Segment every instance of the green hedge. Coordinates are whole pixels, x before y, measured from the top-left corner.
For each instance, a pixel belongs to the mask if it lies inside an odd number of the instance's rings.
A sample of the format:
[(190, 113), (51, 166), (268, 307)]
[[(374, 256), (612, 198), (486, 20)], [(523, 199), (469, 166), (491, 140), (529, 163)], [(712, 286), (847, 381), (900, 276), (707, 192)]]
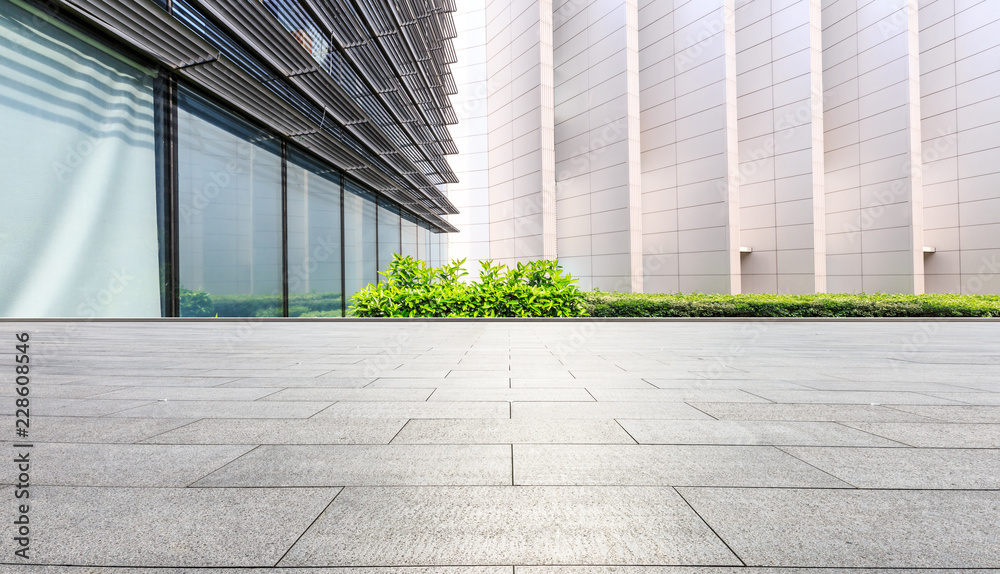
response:
[(596, 317), (996, 317), (1000, 316), (1000, 296), (943, 294), (921, 295), (859, 294), (780, 295), (766, 294), (726, 295), (694, 294), (683, 295), (665, 294), (628, 294), (593, 292), (584, 294), (585, 305), (589, 314)]
[(537, 260), (510, 268), (502, 264), (495, 265), (489, 261), (482, 261), (479, 280), (467, 283), (461, 279), (467, 274), (462, 267), (464, 259), (439, 267), (430, 267), (424, 262), (396, 255), (384, 275), (386, 279), (377, 285), (370, 284), (352, 297), (351, 315), (361, 317), (574, 317), (583, 315), (582, 292), (573, 284), (577, 281), (564, 272), (555, 260)]
[[(181, 317), (280, 317), (282, 313), (282, 295), (220, 294), (212, 294), (199, 290), (193, 291), (181, 287), (180, 292)], [(339, 293), (289, 294), (289, 317), (342, 317), (342, 300)]]

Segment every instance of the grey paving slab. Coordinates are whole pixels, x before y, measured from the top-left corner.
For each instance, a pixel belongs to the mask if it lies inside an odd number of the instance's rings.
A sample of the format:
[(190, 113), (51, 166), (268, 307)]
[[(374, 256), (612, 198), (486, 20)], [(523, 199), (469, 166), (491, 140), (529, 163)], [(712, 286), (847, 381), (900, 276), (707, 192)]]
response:
[(280, 388), (237, 388), (197, 387), (187, 388), (178, 386), (160, 387), (145, 386), (141, 387), (122, 388), (100, 395), (101, 400), (129, 399), (155, 401), (160, 400), (188, 400), (209, 401), (213, 400), (230, 401), (252, 401), (275, 393), (281, 390)]
[(959, 423), (872, 423), (850, 422), (844, 425), (916, 447), (955, 448), (989, 448), (1000, 449), (1000, 423), (963, 424)]
[[(253, 369), (216, 369), (208, 370), (198, 373), (200, 376), (213, 377), (249, 378), (260, 377), (273, 378), (289, 374), (289, 365), (269, 364), (267, 368)], [(300, 377), (318, 377), (326, 374), (330, 372), (330, 368), (322, 367), (324, 368), (302, 369), (293, 370), (295, 376)]]
[(782, 447), (784, 451), (854, 486), (861, 488), (925, 489), (1000, 489), (1000, 450), (990, 449), (868, 448)]
[[(263, 489), (130, 488), (54, 487), (38, 486), (31, 490), (31, 509), (32, 533), (36, 543), (30, 562), (45, 564), (83, 564), (97, 566), (209, 566), (273, 566), (338, 493), (337, 488)], [(10, 540), (14, 537), (12, 521), (4, 521), (4, 540)], [(13, 500), (10, 487), (1, 491), (7, 500)]]
[[(222, 567), (192, 568), (174, 567), (166, 569), (107, 567), (41, 566), (7, 566), (0, 564), (0, 574), (22, 574), (26, 572), (30, 574), (303, 574), (303, 568), (228, 568)], [(348, 567), (330, 568), (308, 568), (308, 574), (514, 574), (514, 566), (461, 566), (451, 567), (370, 567), (352, 568)]]
[(849, 428), (834, 422), (693, 420), (631, 420), (623, 419), (618, 421), (639, 444), (711, 444), (734, 445), (814, 445), (837, 446), (906, 446), (900, 443), (856, 429)]
[(251, 445), (266, 444), (388, 444), (406, 423), (407, 419), (384, 419), (378, 418), (346, 419), (326, 417), (322, 419), (318, 418), (306, 419), (204, 419), (149, 438), (143, 442), (155, 444), (247, 444)]
[(1000, 563), (1000, 545), (995, 543), (1000, 535), (1000, 491), (906, 491), (902, 490), (683, 488), (677, 490), (747, 565), (780, 565), (792, 567), (991, 568)]
[(35, 445), (31, 454), (38, 462), (34, 467), (31, 477), (34, 484), (54, 486), (182, 487), (189, 485), (215, 469), (219, 468), (250, 451), (251, 446), (162, 445), (48, 443)]
[[(136, 419), (89, 417), (54, 417), (34, 415), (30, 419), (29, 437), (32, 443), (53, 442), (98, 443), (111, 444), (139, 442), (144, 439), (193, 422), (196, 419)], [(0, 417), (0, 425), (4, 428), (15, 428), (14, 416)]]
[(511, 485), (511, 452), (509, 446), (491, 445), (309, 445), (287, 446), (260, 446), (251, 453), (203, 478), (193, 485), (202, 487), (359, 486), (481, 485)]
[[(31, 397), (36, 398), (49, 398), (78, 399), (99, 396), (119, 389), (122, 387), (91, 385), (65, 384), (36, 384), (31, 387)], [(18, 396), (14, 384), (0, 386), (0, 397), (11, 398)]]
[(333, 404), (328, 401), (318, 402), (250, 401), (179, 401), (158, 401), (126, 410), (117, 411), (109, 416), (119, 417), (167, 418), (308, 418)]
[(511, 418), (560, 419), (614, 419), (618, 418), (641, 419), (710, 419), (708, 415), (693, 407), (681, 402), (520, 402), (511, 404)]
[(895, 410), (927, 418), (939, 422), (970, 423), (1000, 423), (1000, 406), (930, 406), (899, 405), (891, 407)]
[(593, 444), (635, 444), (633, 440), (618, 423), (612, 420), (589, 419), (583, 420), (518, 419), (458, 419), (450, 420), (430, 419), (409, 421), (392, 440), (392, 444), (498, 444), (531, 443)]
[[(117, 374), (95, 377), (73, 384), (88, 385), (103, 385), (123, 387), (151, 386), (160, 387), (178, 386), (187, 388), (198, 387), (215, 387), (236, 380), (236, 377), (206, 377), (194, 375), (159, 376), (153, 375), (131, 376), (121, 376)], [(78, 370), (88, 371), (85, 367), (77, 366)]]
[(336, 402), (341, 401), (364, 402), (376, 402), (425, 401), (431, 396), (433, 389), (426, 388), (422, 389), (351, 388), (329, 388), (325, 389), (305, 388), (297, 388), (293, 389), (286, 389), (267, 396), (262, 401), (323, 401)]
[(934, 420), (914, 412), (905, 411), (900, 408), (877, 405), (798, 404), (749, 404), (727, 403), (709, 403), (691, 402), (692, 406), (715, 418), (722, 420), (796, 421), (867, 421), (890, 422), (926, 422)]
[(751, 403), (763, 403), (770, 402), (766, 399), (737, 389), (623, 389), (596, 388), (590, 391), (596, 400), (603, 402), (634, 402), (638, 401), (665, 402), (728, 402)]
[[(104, 400), (84, 398), (79, 399), (38, 397), (30, 399), (30, 407), (32, 416), (100, 416), (123, 411), (143, 405), (152, 404), (147, 400)], [(0, 416), (14, 416), (16, 408), (13, 400), (0, 401)]]
[(752, 391), (756, 389), (808, 390), (808, 386), (804, 383), (781, 380), (767, 379), (760, 380), (750, 379), (706, 379), (702, 378), (692, 379), (670, 379), (650, 378), (646, 380), (653, 386), (660, 389), (716, 390), (743, 390)]
[(496, 389), (492, 388), (478, 389), (444, 388), (435, 391), (428, 400), (432, 402), (439, 401), (487, 401), (528, 402), (559, 402), (574, 401), (579, 402), (594, 401), (593, 396), (584, 389), (573, 389), (559, 388), (555, 389), (543, 388), (518, 388)]
[(926, 392), (927, 395), (966, 404), (984, 406), (1000, 406), (1000, 393), (994, 392), (935, 392)]
[(439, 379), (423, 378), (398, 378), (382, 377), (367, 385), (368, 388), (418, 388), (422, 389), (443, 388), (475, 389), (490, 388), (510, 388), (509, 380), (503, 378), (491, 379), (455, 379), (443, 378)]
[(514, 445), (514, 483), (520, 485), (559, 485), (726, 486), (844, 488), (850, 485), (812, 467), (773, 447), (742, 446), (738, 447), (725, 446), (575, 445)]
[(995, 574), (996, 569), (917, 569), (853, 568), (849, 569), (837, 568), (790, 568), (746, 567), (697, 567), (675, 566), (514, 566), (514, 574)]
[(219, 385), (220, 388), (234, 387), (239, 388), (326, 388), (358, 388), (366, 386), (373, 381), (374, 377), (345, 377), (341, 378), (321, 377), (258, 377), (254, 378), (241, 378)]
[(502, 402), (431, 402), (347, 402), (337, 403), (317, 415), (318, 420), (330, 417), (353, 418), (366, 418), (451, 419), (476, 418), (510, 418), (510, 403)]
[(544, 378), (535, 379), (512, 376), (510, 382), (511, 388), (630, 388), (646, 389), (654, 387), (642, 379), (637, 377), (627, 378), (615, 377), (602, 378), (598, 377), (562, 379)]
[(878, 381), (874, 382), (868, 381), (863, 382), (845, 381), (805, 381), (800, 385), (816, 390), (834, 391), (903, 392), (933, 393), (938, 392), (969, 392), (975, 390), (963, 386), (958, 382), (953, 383), (918, 381)]
[(630, 487), (454, 487), (346, 488), (278, 565), (297, 566), (377, 564), (386, 565), (569, 564), (704, 564), (739, 565), (738, 560), (671, 488)]
[(941, 404), (962, 404), (958, 401), (936, 397), (920, 393), (897, 391), (828, 391), (760, 390), (757, 394), (769, 400), (779, 403), (796, 403), (813, 404), (817, 403), (836, 404)]

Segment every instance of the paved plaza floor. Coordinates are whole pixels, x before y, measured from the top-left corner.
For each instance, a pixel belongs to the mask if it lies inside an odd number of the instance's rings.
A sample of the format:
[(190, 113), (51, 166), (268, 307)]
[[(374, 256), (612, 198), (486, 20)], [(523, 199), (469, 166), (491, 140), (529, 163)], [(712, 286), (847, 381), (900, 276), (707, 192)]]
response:
[[(1000, 569), (1000, 322), (896, 321), (580, 321), (433, 321), (1, 322), (0, 397), (5, 467), (0, 482), (0, 573), (146, 573), (206, 566), (189, 572), (320, 572), (321, 567), (380, 567), (425, 574), (670, 574), (806, 569)], [(30, 333), (30, 426), (26, 438), (17, 433), (16, 334)], [(26, 545), (28, 560), (14, 554)]]

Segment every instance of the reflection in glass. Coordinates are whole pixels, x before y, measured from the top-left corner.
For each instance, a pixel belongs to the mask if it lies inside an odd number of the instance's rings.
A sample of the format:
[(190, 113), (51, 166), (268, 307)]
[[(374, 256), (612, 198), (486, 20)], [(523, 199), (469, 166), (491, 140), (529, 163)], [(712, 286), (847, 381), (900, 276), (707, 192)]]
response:
[(0, 2), (0, 249), (0, 316), (31, 317), (157, 317), (161, 315), (161, 280), (155, 178), (153, 71), (141, 69), (83, 39), (61, 24), (5, 1)]
[(311, 316), (342, 316), (343, 310), (341, 272), (341, 222), (340, 215), (341, 195), (340, 178), (335, 170), (328, 169), (296, 152), (289, 151), (287, 166), (288, 236), (288, 284), (290, 317)]
[(281, 195), (281, 164), (280, 147), (274, 139), (256, 131), (189, 92), (180, 91), (178, 106), (179, 250), (180, 308), (182, 316), (280, 316), (282, 312)]
[(402, 248), (401, 255), (417, 258), (418, 254), (417, 249), (417, 226), (415, 217), (410, 214), (403, 212), (401, 222)]
[[(400, 217), (398, 207), (385, 199), (379, 199), (378, 210), (379, 247), (378, 252), (379, 256), (378, 265), (379, 271), (386, 271), (394, 255), (401, 252), (400, 241)], [(379, 274), (379, 281), (383, 280), (383, 276)]]
[(376, 283), (377, 248), (376, 243), (376, 210), (375, 197), (350, 179), (345, 182), (344, 207), (345, 282), (348, 306), (352, 295), (370, 283)]

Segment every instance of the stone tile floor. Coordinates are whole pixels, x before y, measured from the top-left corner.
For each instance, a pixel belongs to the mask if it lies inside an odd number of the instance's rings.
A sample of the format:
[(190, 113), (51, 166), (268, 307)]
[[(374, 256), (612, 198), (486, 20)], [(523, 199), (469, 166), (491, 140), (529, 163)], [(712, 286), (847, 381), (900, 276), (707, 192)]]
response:
[[(840, 322), (258, 322), (4, 322), (0, 331), (0, 432), (8, 462), (0, 479), (1, 573), (290, 572), (456, 574), (670, 574), (758, 572), (805, 573), (903, 569), (1000, 569), (1000, 322), (876, 321)], [(15, 466), (15, 435), (14, 332), (30, 332), (30, 561), (15, 557)]]

